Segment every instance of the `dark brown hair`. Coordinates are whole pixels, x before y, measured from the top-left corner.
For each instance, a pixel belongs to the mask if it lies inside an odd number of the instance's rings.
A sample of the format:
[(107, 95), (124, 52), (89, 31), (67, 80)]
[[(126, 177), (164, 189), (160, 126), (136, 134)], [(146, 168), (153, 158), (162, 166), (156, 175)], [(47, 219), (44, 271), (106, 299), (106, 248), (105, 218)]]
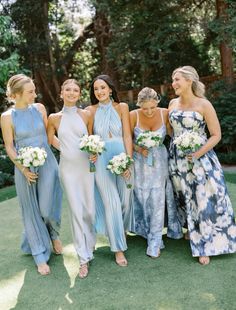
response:
[(98, 103), (99, 101), (96, 97), (94, 93), (94, 85), (95, 81), (99, 80), (99, 79), (104, 81), (109, 87), (112, 91), (111, 97), (112, 97), (114, 101), (118, 103), (120, 102), (118, 96), (117, 92), (115, 88), (115, 86), (113, 82), (109, 76), (107, 75), (98, 75), (92, 82), (90, 88), (90, 96), (91, 104), (94, 105)]

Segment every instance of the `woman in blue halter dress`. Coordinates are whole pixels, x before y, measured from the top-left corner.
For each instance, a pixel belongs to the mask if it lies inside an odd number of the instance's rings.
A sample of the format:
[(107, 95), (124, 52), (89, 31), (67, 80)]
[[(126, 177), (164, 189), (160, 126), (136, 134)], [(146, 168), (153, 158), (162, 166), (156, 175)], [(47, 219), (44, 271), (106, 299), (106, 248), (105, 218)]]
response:
[[(152, 88), (146, 87), (139, 92), (137, 105), (141, 108), (130, 112), (131, 126), (134, 138), (134, 223), (134, 232), (139, 235), (147, 239), (147, 249), (146, 254), (154, 259), (160, 255), (160, 251), (164, 246), (162, 239), (162, 235), (164, 226), (165, 206), (167, 206), (167, 236), (173, 238), (178, 239), (182, 237), (182, 229), (177, 216), (177, 211), (172, 188), (168, 173), (168, 156), (166, 148), (163, 143), (166, 135), (167, 109), (156, 108), (159, 100), (157, 94)], [(161, 137), (161, 145), (147, 150), (137, 145), (137, 139), (139, 134), (148, 130), (153, 132)]]
[[(132, 191), (127, 189), (124, 177), (130, 178), (130, 173), (127, 169), (125, 176), (117, 176), (113, 174), (106, 168), (110, 159), (114, 156), (126, 151), (132, 157), (132, 142), (130, 130), (128, 105), (124, 103), (120, 103), (114, 86), (109, 77), (105, 75), (100, 75), (92, 81), (91, 90), (91, 98), (92, 106), (88, 107), (94, 115), (94, 134), (100, 135), (105, 142), (105, 146), (106, 150), (97, 158), (96, 165), (95, 179), (96, 189), (95, 193), (96, 209), (96, 230), (100, 233), (106, 233), (108, 236), (112, 252), (115, 252), (116, 262), (119, 266), (127, 266), (127, 261), (123, 253), (127, 248), (125, 232), (131, 230), (131, 215)], [(110, 95), (115, 100), (111, 100)]]
[[(32, 255), (37, 266), (40, 274), (44, 275), (50, 272), (49, 266), (47, 264), (51, 254), (51, 240), (53, 244), (58, 241), (61, 218), (61, 211), (62, 193), (58, 176), (58, 166), (55, 158), (48, 144), (44, 121), (46, 118), (46, 111), (42, 104), (31, 104), (36, 96), (35, 93), (35, 87), (31, 79), (21, 74), (11, 77), (8, 83), (8, 94), (10, 98), (15, 100), (15, 106), (2, 115), (2, 126), (3, 136), (7, 152), (9, 156), (15, 165), (15, 181), (18, 198), (22, 212), (22, 216), (24, 227), (24, 231), (21, 248), (23, 252)], [(15, 160), (19, 149), (28, 146), (44, 148), (47, 153), (47, 157), (44, 165), (39, 167), (37, 174), (33, 173)]]
[(75, 249), (80, 261), (79, 277), (83, 278), (87, 277), (89, 268), (89, 263), (93, 258), (93, 252), (96, 240), (94, 226), (95, 213), (94, 192), (94, 174), (89, 171), (89, 156), (86, 152), (79, 150), (80, 142), (83, 135), (91, 134), (93, 121), (90, 112), (85, 110), (79, 109), (76, 104), (80, 96), (80, 88), (78, 82), (74, 79), (69, 79), (63, 82), (61, 90), (61, 94), (64, 104), (62, 111), (49, 115), (48, 128), (48, 139), (51, 144), (53, 137), (57, 132), (60, 145), (60, 156), (59, 173), (67, 198), (69, 207), (72, 236)]
[[(194, 68), (189, 66), (185, 66), (176, 69), (172, 74), (173, 81), (172, 85), (178, 98), (172, 100), (169, 109), (169, 117), (173, 132), (172, 142), (170, 148), (170, 172), (174, 187), (178, 206), (178, 211), (183, 227), (186, 223), (193, 257), (199, 257), (199, 262), (204, 265), (208, 264), (211, 261), (209, 257), (221, 254), (234, 253), (236, 250), (236, 228), (233, 209), (227, 190), (222, 169), (213, 148), (219, 141), (221, 136), (220, 126), (214, 109), (211, 104), (204, 96), (205, 87), (199, 80), (198, 74)], [(193, 131), (198, 134), (204, 140), (201, 147), (190, 154), (186, 154), (177, 148), (174, 140), (182, 134)], [(207, 138), (205, 129), (206, 125), (211, 136)]]

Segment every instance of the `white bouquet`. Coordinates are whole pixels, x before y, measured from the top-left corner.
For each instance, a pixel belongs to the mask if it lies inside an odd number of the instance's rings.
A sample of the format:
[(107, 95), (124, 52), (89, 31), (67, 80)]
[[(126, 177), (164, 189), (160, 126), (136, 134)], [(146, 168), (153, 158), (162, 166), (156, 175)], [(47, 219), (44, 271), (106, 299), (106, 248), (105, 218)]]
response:
[[(100, 155), (105, 149), (105, 143), (101, 138), (99, 135), (84, 135), (81, 139), (80, 146), (80, 150), (85, 151), (90, 154), (96, 155)], [(90, 162), (90, 172), (95, 172), (96, 170), (95, 165), (94, 163)]]
[(149, 166), (153, 166), (154, 162), (152, 149), (151, 148), (159, 146), (162, 144), (162, 137), (156, 133), (148, 130), (149, 131), (144, 131), (144, 132), (139, 134), (136, 141), (137, 145), (149, 150), (148, 153), (147, 159), (147, 163)]
[(44, 164), (47, 157), (47, 153), (44, 148), (34, 147), (29, 146), (27, 147), (23, 147), (19, 149), (17, 158), (16, 159), (20, 164), (31, 169), (31, 170), (35, 172), (39, 166), (45, 165)]
[(161, 136), (154, 132), (149, 130), (139, 134), (136, 141), (138, 145), (147, 149), (158, 146), (162, 144), (162, 140)]
[(185, 131), (179, 136), (175, 138), (173, 142), (176, 146), (178, 150), (182, 151), (183, 154), (188, 154), (194, 152), (200, 148), (203, 144), (204, 143), (204, 139), (196, 132), (192, 131)]
[[(121, 153), (121, 154), (114, 156), (109, 162), (107, 166), (107, 169), (111, 171), (111, 173), (118, 175), (122, 174), (125, 171), (133, 164), (133, 159), (128, 155), (124, 153)], [(132, 184), (126, 184), (128, 189), (132, 187)]]

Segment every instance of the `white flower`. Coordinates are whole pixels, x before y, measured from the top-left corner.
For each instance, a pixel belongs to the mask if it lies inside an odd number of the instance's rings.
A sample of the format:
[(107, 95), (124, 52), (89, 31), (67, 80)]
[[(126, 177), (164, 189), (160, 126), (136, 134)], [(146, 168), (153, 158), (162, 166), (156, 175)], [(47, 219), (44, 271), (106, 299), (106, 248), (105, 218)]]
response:
[(133, 159), (128, 155), (124, 153), (121, 153), (121, 154), (114, 156), (109, 162), (107, 166), (107, 169), (111, 171), (111, 173), (118, 175), (122, 174), (125, 170), (127, 170), (132, 163), (133, 163)]
[(42, 166), (45, 162), (46, 157), (47, 159), (47, 154), (45, 150), (42, 148), (37, 147), (33, 147), (29, 146), (31, 147), (24, 147), (19, 150), (18, 155), (16, 159), (21, 164), (25, 167), (29, 167), (31, 166), (35, 167)]
[(183, 123), (185, 127), (190, 127), (188, 128), (193, 127), (194, 120), (192, 118), (188, 117), (184, 117), (182, 121), (182, 123)]
[(162, 143), (162, 139), (161, 136), (152, 131), (146, 131), (144, 132), (139, 134), (137, 138), (137, 143), (139, 146), (144, 147), (148, 149), (152, 147), (154, 147), (158, 146)]
[(234, 226), (230, 226), (227, 231), (228, 235), (229, 235), (233, 238), (236, 238), (236, 227)]
[(102, 138), (98, 135), (93, 135), (87, 136), (89, 135), (84, 135), (81, 139), (79, 147), (80, 147), (80, 150), (85, 151), (89, 153), (96, 154), (101, 154), (105, 149), (105, 142), (100, 139)]

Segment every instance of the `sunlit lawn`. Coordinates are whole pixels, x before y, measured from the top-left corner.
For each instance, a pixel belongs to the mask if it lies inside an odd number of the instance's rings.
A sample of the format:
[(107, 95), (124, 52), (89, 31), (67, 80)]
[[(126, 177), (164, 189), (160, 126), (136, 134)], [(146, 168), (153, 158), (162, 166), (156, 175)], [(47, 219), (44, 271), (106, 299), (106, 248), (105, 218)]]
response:
[[(64, 201), (61, 236), (64, 246), (64, 253), (61, 257), (53, 255), (50, 261), (52, 273), (48, 277), (43, 277), (37, 274), (32, 258), (21, 253), (19, 247), (22, 228), (21, 219), (17, 199), (13, 198), (0, 203), (1, 220), (0, 233), (0, 309), (5, 310), (9, 309), (36, 310), (97, 309), (136, 309), (185, 310), (194, 309), (230, 310), (236, 309), (235, 289), (236, 281), (235, 267), (236, 263), (236, 255), (226, 255), (213, 258), (209, 266), (201, 266), (191, 255), (188, 242), (184, 240), (173, 240), (164, 238), (166, 248), (162, 252), (161, 257), (156, 260), (148, 258), (145, 254), (145, 240), (139, 237), (130, 235), (128, 239), (128, 246), (127, 257), (130, 265), (126, 268), (121, 268), (116, 265), (105, 238), (99, 237), (95, 254), (95, 258), (90, 268), (90, 275), (86, 280), (80, 280), (77, 276), (79, 263), (71, 243), (71, 238), (66, 201)], [(226, 174), (227, 184), (233, 204), (236, 211), (236, 174)]]

